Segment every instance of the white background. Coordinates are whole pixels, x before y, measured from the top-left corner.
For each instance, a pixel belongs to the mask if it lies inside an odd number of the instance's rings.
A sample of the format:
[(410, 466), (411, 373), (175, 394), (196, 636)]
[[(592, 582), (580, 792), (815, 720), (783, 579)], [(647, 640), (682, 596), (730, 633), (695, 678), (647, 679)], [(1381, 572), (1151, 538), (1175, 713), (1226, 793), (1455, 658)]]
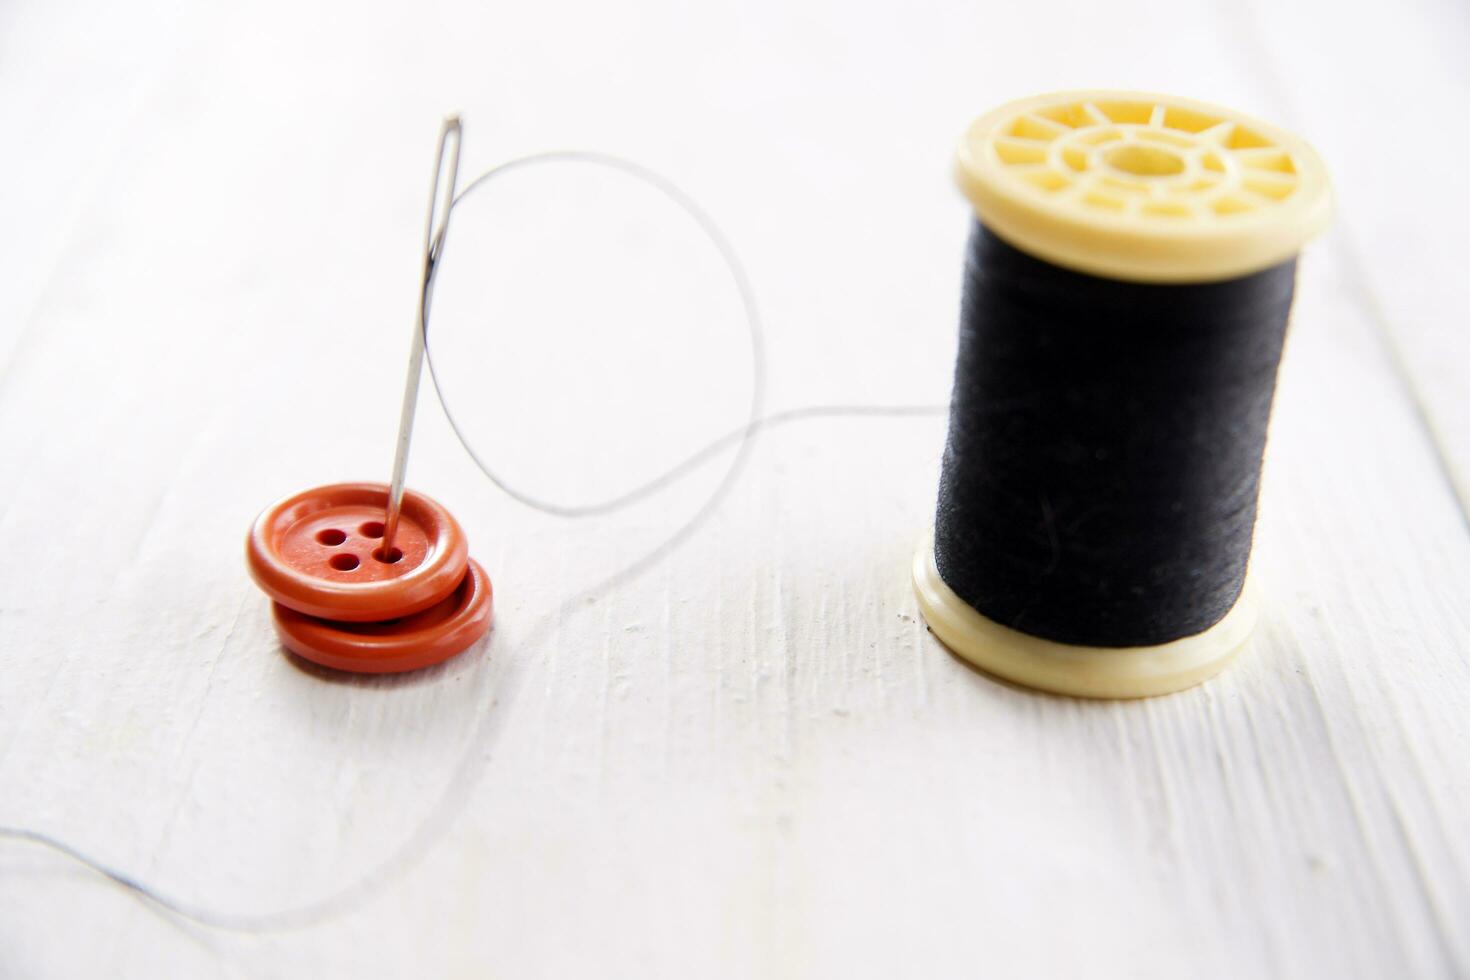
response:
[[(43, 830), (234, 928), (207, 927), (159, 910), (52, 850), (0, 840), (0, 973), (6, 976), (1001, 977), (1449, 976), (1470, 973), (1470, 412), (1465, 179), (1470, 14), (1450, 0), (1328, 4), (1241, 2), (724, 2), (123, 5), (8, 0), (0, 17), (0, 825)], [(497, 625), (487, 642), (440, 668), (390, 680), (325, 676), (283, 656), (240, 557), (247, 522), (274, 497), (323, 482), (385, 478), (412, 315), (422, 207), (439, 116), (464, 112), (466, 177), (514, 154), (564, 145), (623, 153), (672, 176), (717, 217), (746, 260), (767, 320), (771, 410), (817, 403), (932, 404), (948, 396), (967, 208), (949, 184), (950, 148), (970, 117), (1010, 97), (1086, 85), (1169, 91), (1236, 106), (1303, 133), (1323, 152), (1340, 190), (1339, 223), (1306, 256), (1272, 433), (1256, 558), (1266, 606), (1253, 649), (1204, 688), (1144, 703), (1089, 703), (1022, 692), (962, 666), (925, 634), (906, 578), (909, 556), (932, 515), (943, 418), (818, 420), (772, 429), (724, 496), (673, 546), (640, 562), (701, 507), (709, 479), (614, 519), (563, 523), (521, 508), (488, 487), (426, 398), (409, 479), (453, 509), (496, 584)], [(530, 432), (576, 387), (548, 391), (532, 376), (507, 395)], [(555, 475), (560, 449), (549, 424), (539, 473)]]

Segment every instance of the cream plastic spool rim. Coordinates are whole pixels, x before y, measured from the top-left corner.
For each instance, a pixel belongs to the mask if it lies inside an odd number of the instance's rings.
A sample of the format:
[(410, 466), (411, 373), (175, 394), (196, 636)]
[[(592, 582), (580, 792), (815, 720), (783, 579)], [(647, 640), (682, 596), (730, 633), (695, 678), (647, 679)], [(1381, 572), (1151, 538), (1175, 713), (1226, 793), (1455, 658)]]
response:
[(957, 656), (990, 673), (1030, 688), (1079, 697), (1106, 699), (1143, 698), (1178, 692), (1196, 685), (1219, 673), (1248, 644), (1258, 616), (1255, 588), (1249, 577), (1237, 601), (1220, 621), (1201, 633), (1153, 646), (1117, 648), (1065, 644), (1023, 633), (983, 616), (951, 590), (938, 573), (931, 534), (919, 546), (912, 568), (913, 584), (925, 622), (942, 643)]
[(1303, 139), (1232, 110), (1174, 96), (1095, 90), (1048, 94), (1009, 103), (975, 120), (961, 140), (956, 159), (956, 179), (983, 223), (1002, 238), (1034, 256), (1069, 269), (1110, 278), (1157, 283), (1208, 282), (1243, 276), (1286, 261), (1326, 227), (1332, 212), (1332, 193), (1321, 159)]

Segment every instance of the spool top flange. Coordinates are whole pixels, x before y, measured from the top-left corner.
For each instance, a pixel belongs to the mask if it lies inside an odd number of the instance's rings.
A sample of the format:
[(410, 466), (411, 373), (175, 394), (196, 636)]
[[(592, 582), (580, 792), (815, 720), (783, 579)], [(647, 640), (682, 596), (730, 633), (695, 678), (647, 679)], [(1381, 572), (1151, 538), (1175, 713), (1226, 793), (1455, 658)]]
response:
[(1084, 91), (1049, 94), (1012, 102), (975, 120), (961, 141), (956, 160), (957, 181), (984, 224), (1012, 244), (1055, 265), (1110, 278), (1156, 283), (1218, 281), (1257, 272), (1289, 259), (1328, 224), (1333, 200), (1325, 169), (1313, 149), (1298, 137), (1233, 111), (1177, 97), (1124, 92)]

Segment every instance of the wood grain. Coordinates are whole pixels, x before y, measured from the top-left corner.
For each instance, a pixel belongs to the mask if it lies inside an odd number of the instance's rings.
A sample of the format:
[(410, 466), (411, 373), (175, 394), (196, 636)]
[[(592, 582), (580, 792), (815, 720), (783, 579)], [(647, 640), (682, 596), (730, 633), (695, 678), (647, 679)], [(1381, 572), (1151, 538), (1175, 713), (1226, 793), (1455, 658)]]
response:
[[(557, 1), (520, 7), (263, 5), (218, 10), (13, 3), (0, 13), (0, 260), (0, 679), (0, 824), (42, 829), (239, 929), (208, 928), (159, 911), (55, 853), (0, 841), (0, 974), (8, 976), (817, 976), (1438, 977), (1470, 974), (1470, 535), (1450, 477), (1464, 482), (1464, 379), (1454, 186), (1464, 12), (1426, 0), (1373, 16), (1317, 5), (1121, 4), (638, 4), (616, 8)], [(988, 105), (1032, 91), (1096, 84), (1179, 91), (1277, 119), (1319, 143), (1341, 187), (1341, 225), (1306, 257), (1270, 445), (1256, 559), (1267, 602), (1254, 648), (1218, 681), (1177, 696), (1139, 703), (1090, 703), (1026, 693), (965, 668), (926, 635), (906, 580), (910, 552), (931, 519), (943, 418), (825, 419), (772, 428), (721, 494), (718, 465), (645, 506), (603, 521), (559, 522), (516, 506), (486, 486), (430, 401), (424, 404), (409, 480), (454, 509), (497, 587), (497, 626), (483, 646), (440, 668), (397, 680), (325, 677), (283, 657), (239, 555), (247, 521), (273, 497), (321, 482), (385, 476), (411, 316), (420, 215), (437, 117), (464, 112), (467, 174), (520, 151), (572, 144), (626, 154), (672, 175), (719, 219), (749, 265), (766, 317), (772, 410), (822, 403), (928, 404), (948, 393), (966, 208), (946, 182), (949, 148), (965, 121)], [(531, 374), (487, 392), (483, 408), (535, 431), (539, 400), (566, 394)], [(1362, 117), (1400, 112), (1392, 123), (1445, 150), (1420, 170)], [(576, 476), (547, 431), (542, 474)], [(675, 362), (627, 380), (650, 393)]]

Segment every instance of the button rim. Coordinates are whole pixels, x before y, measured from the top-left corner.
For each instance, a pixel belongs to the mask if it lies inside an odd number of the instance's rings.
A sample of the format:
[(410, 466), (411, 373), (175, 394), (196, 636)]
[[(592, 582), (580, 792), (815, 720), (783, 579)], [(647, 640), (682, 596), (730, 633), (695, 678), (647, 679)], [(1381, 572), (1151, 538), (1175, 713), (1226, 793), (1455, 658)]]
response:
[[(323, 485), (294, 493), (265, 508), (253, 523), (246, 540), (247, 567), (254, 581), (272, 600), (296, 612), (325, 619), (352, 622), (369, 622), (403, 617), (427, 609), (449, 596), (462, 583), (469, 558), (466, 535), (445, 507), (422, 493), (405, 489), (402, 514), (422, 528), (430, 542), (430, 551), (423, 562), (399, 577), (366, 582), (343, 582), (317, 578), (286, 562), (277, 545), (284, 534), (297, 521), (313, 511), (325, 507), (365, 503), (386, 508), (389, 488), (385, 483), (353, 482)], [(325, 505), (310, 506), (326, 497)]]
[(493, 622), (493, 586), (486, 572), (471, 558), (463, 579), (452, 595), (440, 601), (460, 603), (451, 616), (428, 628), (397, 634), (358, 633), (340, 629), (331, 620), (305, 615), (279, 603), (273, 603), (273, 620), (280, 643), (294, 654), (317, 665), (353, 673), (402, 673), (442, 663), (467, 649), (487, 634)]

